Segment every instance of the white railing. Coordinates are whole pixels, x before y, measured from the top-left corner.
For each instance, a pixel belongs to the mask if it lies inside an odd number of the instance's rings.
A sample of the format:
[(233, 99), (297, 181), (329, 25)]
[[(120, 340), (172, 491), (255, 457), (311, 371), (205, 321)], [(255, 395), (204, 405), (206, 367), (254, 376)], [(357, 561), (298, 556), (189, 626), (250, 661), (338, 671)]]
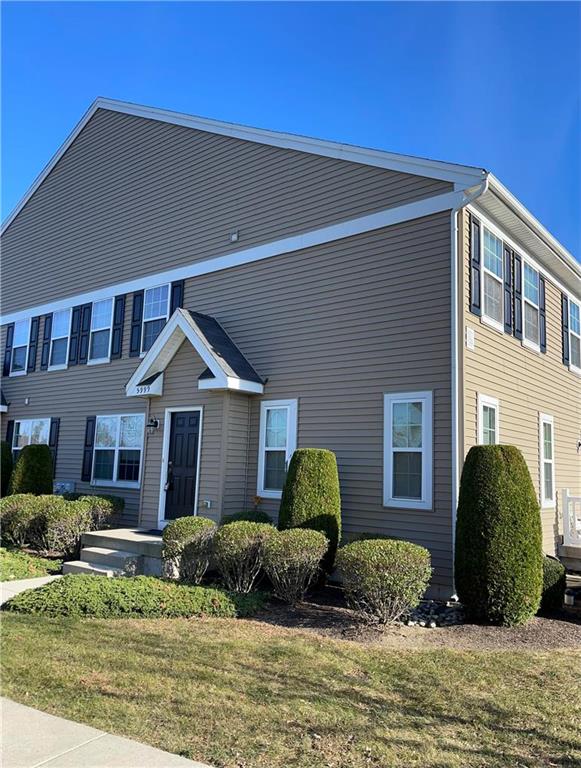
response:
[(562, 498), (563, 530), (563, 543), (567, 546), (581, 546), (581, 496), (577, 496), (571, 495), (569, 489), (562, 489)]

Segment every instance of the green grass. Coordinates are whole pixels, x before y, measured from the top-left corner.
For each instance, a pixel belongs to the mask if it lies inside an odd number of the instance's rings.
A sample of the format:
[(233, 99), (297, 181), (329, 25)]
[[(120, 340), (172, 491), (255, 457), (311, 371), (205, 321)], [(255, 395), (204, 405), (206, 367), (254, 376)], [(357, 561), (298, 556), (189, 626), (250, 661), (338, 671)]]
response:
[(3, 694), (18, 701), (220, 767), (237, 768), (386, 768), (390, 766), (433, 768), (466, 768), (470, 766), (573, 766), (581, 763), (581, 685), (581, 653), (572, 650), (544, 652), (510, 651), (465, 652), (445, 650), (397, 651), (333, 640), (244, 620), (215, 619), (133, 620), (61, 619), (3, 614)]
[(18, 580), (43, 576), (59, 573), (62, 566), (62, 560), (47, 559), (32, 555), (16, 550), (9, 550), (4, 548), (0, 548), (0, 581)]

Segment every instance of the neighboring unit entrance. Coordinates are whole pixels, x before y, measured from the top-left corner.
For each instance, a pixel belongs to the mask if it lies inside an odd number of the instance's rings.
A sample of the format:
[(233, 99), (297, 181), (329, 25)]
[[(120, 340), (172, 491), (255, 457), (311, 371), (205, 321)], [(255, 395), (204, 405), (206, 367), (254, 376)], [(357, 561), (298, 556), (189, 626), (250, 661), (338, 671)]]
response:
[(200, 411), (171, 412), (166, 489), (165, 510), (164, 519), (170, 520), (184, 516), (196, 514), (195, 504), (198, 461), (200, 418)]

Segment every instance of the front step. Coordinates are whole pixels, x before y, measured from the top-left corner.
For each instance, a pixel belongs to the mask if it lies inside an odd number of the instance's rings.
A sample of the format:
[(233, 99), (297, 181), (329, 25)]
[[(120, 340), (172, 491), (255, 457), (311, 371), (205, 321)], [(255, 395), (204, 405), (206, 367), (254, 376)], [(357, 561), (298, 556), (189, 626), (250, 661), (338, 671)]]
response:
[(82, 534), (82, 548), (89, 548), (93, 547), (118, 550), (148, 557), (161, 559), (162, 553), (162, 536), (145, 534), (138, 529), (113, 529), (109, 530), (95, 531)]
[(123, 575), (123, 571), (113, 568), (108, 568), (100, 564), (81, 561), (70, 561), (63, 564), (62, 570), (63, 574), (80, 574), (101, 576), (110, 577)]
[(81, 561), (98, 565), (102, 567), (115, 569), (127, 574), (132, 575), (142, 572), (143, 556), (127, 551), (103, 547), (97, 547), (91, 546), (82, 548), (81, 555)]

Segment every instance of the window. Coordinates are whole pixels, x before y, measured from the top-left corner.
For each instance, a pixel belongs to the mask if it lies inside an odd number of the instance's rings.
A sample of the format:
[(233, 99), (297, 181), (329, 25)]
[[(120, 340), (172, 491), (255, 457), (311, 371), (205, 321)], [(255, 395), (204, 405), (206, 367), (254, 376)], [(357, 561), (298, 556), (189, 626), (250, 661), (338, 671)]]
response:
[(91, 317), (91, 329), (89, 351), (89, 362), (95, 362), (109, 360), (110, 354), (111, 331), (113, 307), (113, 298), (93, 302)]
[(16, 460), (21, 449), (27, 445), (36, 444), (49, 444), (50, 424), (50, 418), (42, 418), (40, 419), (35, 419), (15, 421), (14, 427), (12, 448), (14, 460)]
[(16, 322), (14, 326), (12, 352), (10, 366), (10, 376), (26, 374), (28, 348), (30, 333), (30, 318)]
[(258, 467), (258, 484), (257, 491), (258, 495), (267, 498), (280, 498), (284, 484), (288, 463), (296, 447), (297, 435), (297, 400), (282, 400), (280, 401), (263, 401), (261, 405), (260, 428), (260, 441)]
[(431, 509), (432, 503), (432, 392), (420, 392), (418, 393), (392, 394), (384, 394), (384, 505), (391, 507), (421, 509)]
[(144, 414), (139, 414), (125, 415), (97, 416), (96, 423), (92, 482), (97, 485), (121, 485), (127, 487), (139, 487), (144, 427)]
[(493, 445), (499, 443), (499, 403), (497, 399), (489, 397), (485, 395), (478, 395), (478, 444), (483, 445)]
[(570, 349), (570, 366), (581, 373), (581, 332), (580, 309), (579, 305), (569, 299), (569, 327)]
[(66, 368), (67, 363), (71, 317), (71, 310), (68, 309), (54, 312), (52, 317), (51, 344), (49, 368), (54, 369)]
[(539, 275), (538, 271), (532, 268), (528, 263), (524, 262), (524, 294), (523, 298), (524, 306), (523, 310), (524, 320), (524, 341), (532, 345), (534, 348), (539, 349), (540, 340), (539, 319)]
[(489, 320), (493, 325), (503, 331), (503, 246), (502, 241), (485, 228), (483, 228), (483, 289), (483, 316)]
[(142, 352), (146, 352), (150, 349), (166, 322), (168, 317), (169, 299), (169, 284), (145, 290), (144, 298), (143, 325), (142, 340)]
[(554, 507), (556, 502), (555, 493), (554, 460), (554, 426), (552, 416), (544, 414), (539, 414), (540, 468), (540, 481), (541, 503), (541, 507)]

